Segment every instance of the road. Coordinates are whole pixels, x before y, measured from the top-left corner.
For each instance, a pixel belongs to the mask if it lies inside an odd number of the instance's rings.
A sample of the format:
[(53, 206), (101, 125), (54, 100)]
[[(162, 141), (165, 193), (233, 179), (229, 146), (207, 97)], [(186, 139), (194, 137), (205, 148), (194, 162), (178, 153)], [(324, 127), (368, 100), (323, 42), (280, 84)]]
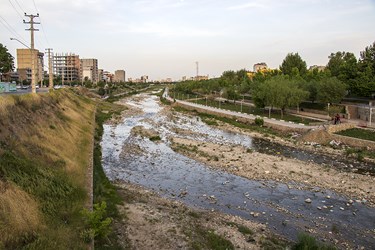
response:
[[(11, 95), (19, 95), (31, 93), (31, 88), (27, 88), (29, 89), (17, 89), (17, 91), (15, 92), (8, 92), (0, 93), (0, 96)], [(40, 88), (35, 90), (37, 91), (35, 92), (40, 93), (45, 93), (49, 91), (49, 88)]]

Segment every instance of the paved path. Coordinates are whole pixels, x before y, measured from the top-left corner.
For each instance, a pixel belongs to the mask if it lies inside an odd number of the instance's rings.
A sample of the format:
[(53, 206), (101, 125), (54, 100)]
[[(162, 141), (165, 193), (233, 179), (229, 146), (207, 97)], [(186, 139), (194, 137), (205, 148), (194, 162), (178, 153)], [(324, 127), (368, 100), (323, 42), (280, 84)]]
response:
[[(257, 116), (250, 114), (242, 113), (228, 110), (220, 109), (195, 103), (179, 100), (176, 99), (176, 102), (187, 106), (194, 107), (206, 110), (224, 114), (232, 116), (237, 117), (243, 118), (251, 120), (256, 120), (254, 119), (261, 116)], [(267, 117), (262, 117), (264, 121), (264, 122), (278, 126), (290, 127), (291, 128), (307, 130), (308, 130), (320, 127), (318, 126), (312, 126), (290, 122), (285, 121), (281, 120), (277, 120), (272, 118), (271, 119)], [(170, 89), (166, 88), (163, 94), (163, 97), (166, 98), (174, 103), (174, 99), (169, 96), (169, 90)]]

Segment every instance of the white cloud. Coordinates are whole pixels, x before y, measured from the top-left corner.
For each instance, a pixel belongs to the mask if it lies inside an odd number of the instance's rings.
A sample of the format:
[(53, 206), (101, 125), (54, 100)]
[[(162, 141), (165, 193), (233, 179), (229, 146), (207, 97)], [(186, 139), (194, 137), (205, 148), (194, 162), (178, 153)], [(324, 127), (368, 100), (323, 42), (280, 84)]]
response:
[(228, 7), (228, 10), (238, 10), (254, 8), (266, 8), (267, 6), (263, 4), (256, 2), (249, 2), (249, 3), (238, 5), (236, 5)]
[(131, 24), (126, 27), (122, 31), (126, 32), (144, 34), (156, 35), (162, 37), (213, 37), (223, 35), (222, 33), (215, 31), (202, 29), (198, 29), (193, 27), (180, 27), (169, 24), (164, 24), (152, 22), (142, 23), (144, 24), (135, 23)]

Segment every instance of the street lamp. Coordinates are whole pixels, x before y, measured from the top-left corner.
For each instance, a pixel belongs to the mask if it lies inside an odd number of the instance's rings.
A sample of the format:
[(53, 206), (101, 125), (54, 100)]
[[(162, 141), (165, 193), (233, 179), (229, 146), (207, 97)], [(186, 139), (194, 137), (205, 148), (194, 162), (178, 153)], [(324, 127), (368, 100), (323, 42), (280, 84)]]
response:
[(16, 38), (10, 38), (10, 40), (14, 40), (17, 41), (26, 47), (30, 50), (31, 62), (31, 68), (32, 82), (31, 80), (32, 93), (36, 93), (36, 86), (35, 81), (36, 83), (35, 70), (36, 70), (35, 68), (34, 51), (33, 49), (32, 49), (21, 41)]

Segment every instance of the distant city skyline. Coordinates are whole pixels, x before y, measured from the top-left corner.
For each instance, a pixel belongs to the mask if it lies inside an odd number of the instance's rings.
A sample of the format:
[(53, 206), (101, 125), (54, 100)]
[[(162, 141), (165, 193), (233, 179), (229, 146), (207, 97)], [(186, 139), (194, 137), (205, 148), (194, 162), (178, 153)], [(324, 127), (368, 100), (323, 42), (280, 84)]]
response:
[(35, 33), (36, 48), (42, 52), (49, 47), (56, 53), (75, 53), (81, 58), (98, 58), (98, 68), (114, 73), (117, 69), (125, 69), (127, 78), (139, 78), (144, 75), (148, 75), (150, 80), (157, 80), (169, 78), (177, 80), (185, 76), (190, 77), (196, 75), (196, 62), (199, 61), (199, 75), (220, 76), (224, 70), (252, 70), (254, 63), (265, 62), (271, 68), (278, 68), (287, 53), (298, 52), (308, 65), (327, 65), (329, 53), (340, 51), (353, 52), (358, 59), (360, 51), (375, 41), (374, 25), (375, 21), (375, 0), (287, 0), (283, 1), (269, 0), (199, 0), (63, 0), (10, 0), (0, 2), (0, 43), (6, 46), (11, 54), (16, 58), (16, 49), (24, 47), (16, 41), (11, 41), (9, 37), (15, 37), (30, 45), (30, 33), (24, 30), (29, 27), (23, 23), (23, 11), (30, 15), (39, 12), (41, 25), (35, 25), (40, 30)]

